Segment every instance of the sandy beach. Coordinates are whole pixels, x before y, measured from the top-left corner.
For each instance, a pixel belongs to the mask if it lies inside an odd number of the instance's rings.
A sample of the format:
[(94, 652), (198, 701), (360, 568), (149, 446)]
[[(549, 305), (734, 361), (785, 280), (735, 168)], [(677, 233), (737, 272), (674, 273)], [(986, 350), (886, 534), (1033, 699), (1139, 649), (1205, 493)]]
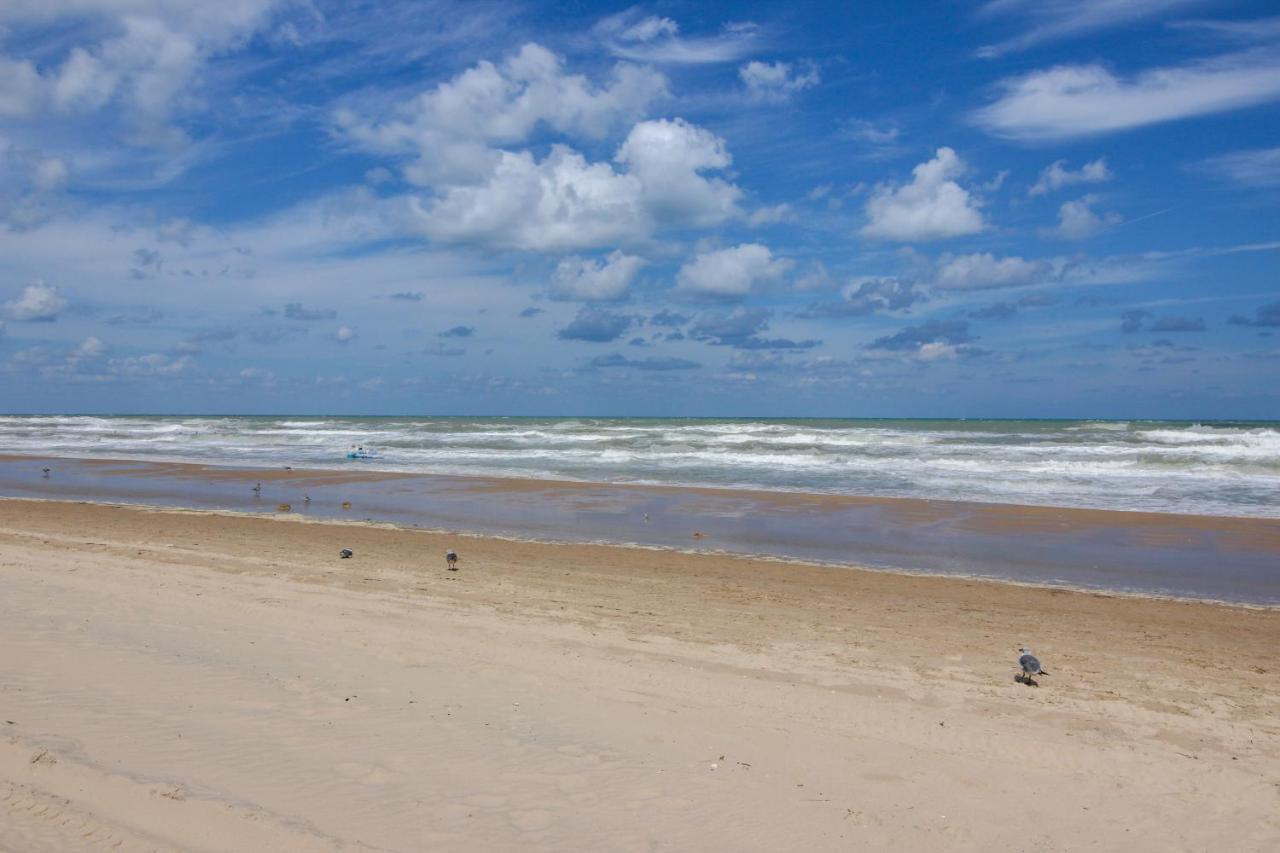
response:
[[(7, 499), (0, 504), (0, 728), (0, 849), (22, 851), (131, 850), (802, 850), (893, 849), (1054, 850), (1273, 850), (1280, 840), (1280, 611), (844, 569), (720, 555), (448, 535), (374, 525)], [(1035, 688), (1014, 682), (1016, 648), (1029, 644), (1051, 672)], [(461, 554), (461, 571), (446, 572), (442, 553), (451, 546)]]

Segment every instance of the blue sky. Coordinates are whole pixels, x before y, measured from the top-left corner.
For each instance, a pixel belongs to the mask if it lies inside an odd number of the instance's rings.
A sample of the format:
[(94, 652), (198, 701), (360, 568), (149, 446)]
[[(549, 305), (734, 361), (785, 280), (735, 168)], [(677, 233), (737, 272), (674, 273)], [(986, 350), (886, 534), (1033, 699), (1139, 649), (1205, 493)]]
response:
[(352, 3), (317, 0), (8, 0), (0, 9), (0, 385), (8, 411), (1280, 418), (1280, 18), (1273, 3), (1182, 0), (1001, 0), (933, 3), (721, 4)]

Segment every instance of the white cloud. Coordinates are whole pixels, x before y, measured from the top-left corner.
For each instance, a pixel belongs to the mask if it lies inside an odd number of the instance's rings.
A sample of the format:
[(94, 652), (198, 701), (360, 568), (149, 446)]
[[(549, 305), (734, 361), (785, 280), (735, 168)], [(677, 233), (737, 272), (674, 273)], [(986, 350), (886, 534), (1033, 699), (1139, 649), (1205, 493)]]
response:
[(862, 119), (851, 119), (843, 124), (840, 135), (878, 146), (886, 146), (896, 142), (901, 134), (901, 130), (895, 123), (879, 124)]
[(276, 382), (276, 376), (273, 371), (263, 368), (254, 366), (242, 369), (238, 375), (240, 379), (246, 382), (255, 382), (260, 383), (265, 386), (273, 386)]
[(627, 166), (630, 174), (638, 178), (643, 186), (644, 206), (660, 222), (669, 218), (679, 224), (703, 227), (718, 224), (738, 214), (737, 204), (742, 194), (737, 187), (719, 178), (703, 176), (702, 172), (727, 169), (732, 162), (723, 140), (706, 130), (678, 118), (641, 122), (633, 128), (615, 156), (616, 161)]
[(1084, 239), (1093, 235), (1107, 226), (1116, 224), (1122, 220), (1118, 214), (1110, 213), (1099, 215), (1093, 211), (1092, 206), (1097, 200), (1096, 196), (1088, 195), (1077, 200), (1064, 203), (1059, 210), (1059, 224), (1045, 233), (1068, 239), (1075, 240)]
[(446, 187), (436, 199), (416, 206), (426, 235), (439, 242), (476, 243), (498, 248), (543, 251), (569, 251), (632, 241), (641, 238), (650, 230), (640, 203), (643, 190), (638, 177), (616, 173), (608, 163), (590, 163), (580, 154), (564, 146), (555, 146), (544, 160), (536, 161), (530, 152), (501, 152), (496, 166), (485, 184)]
[(751, 52), (759, 43), (759, 28), (750, 23), (727, 24), (715, 35), (695, 37), (681, 37), (677, 23), (671, 19), (645, 15), (634, 7), (621, 13), (604, 18), (595, 25), (592, 31), (615, 56), (645, 62), (679, 64), (704, 64), (734, 61)]
[(1011, 52), (1023, 50), (1045, 42), (1069, 38), (1122, 25), (1196, 5), (1203, 5), (1207, 0), (990, 0), (976, 12), (981, 19), (1027, 17), (1030, 26), (1024, 33), (1000, 43), (983, 47), (978, 52), (979, 56), (994, 58)]
[(1224, 154), (1204, 160), (1204, 166), (1209, 170), (1245, 187), (1280, 187), (1280, 146), (1276, 148), (1244, 150)]
[(1084, 183), (1097, 183), (1111, 180), (1113, 175), (1108, 168), (1105, 158), (1100, 159), (1084, 164), (1079, 170), (1073, 171), (1066, 166), (1066, 160), (1058, 160), (1046, 167), (1041, 173), (1036, 183), (1028, 192), (1029, 196), (1043, 195), (1069, 185)]
[(939, 260), (934, 280), (936, 287), (945, 290), (975, 290), (1014, 287), (1035, 284), (1049, 279), (1054, 273), (1053, 265), (1044, 261), (1029, 261), (1015, 255), (998, 259), (990, 253), (975, 253), (963, 255), (944, 254)]
[(747, 242), (731, 248), (700, 253), (680, 268), (677, 277), (677, 289), (684, 293), (716, 298), (741, 298), (760, 285), (779, 280), (792, 267), (791, 262), (785, 259), (776, 259), (765, 245)]
[(786, 62), (765, 63), (758, 61), (752, 61), (739, 68), (739, 76), (748, 91), (755, 97), (763, 99), (777, 99), (784, 98), (795, 92), (816, 86), (821, 82), (817, 67), (810, 64), (802, 70)]
[(348, 326), (340, 326), (335, 333), (335, 339), (341, 343), (346, 343), (352, 340), (356, 337), (356, 332)]
[(1065, 65), (1002, 81), (1000, 98), (973, 114), (975, 121), (993, 135), (1025, 141), (1048, 141), (1100, 134), (1257, 105), (1280, 98), (1280, 56), (1261, 50), (1226, 55), (1207, 62), (1151, 69), (1128, 78), (1119, 78), (1100, 65)]
[[(190, 355), (175, 358), (159, 353), (152, 353), (140, 356), (111, 359), (107, 365), (108, 372), (118, 375), (138, 377), (158, 377), (175, 376), (186, 372), (192, 363)], [(243, 378), (262, 378), (254, 367), (240, 373)]]
[(605, 85), (595, 85), (584, 76), (564, 73), (562, 59), (542, 46), (531, 43), (498, 65), (485, 60), (401, 106), (398, 117), (379, 123), (370, 121), (348, 107), (335, 113), (336, 125), (349, 139), (375, 153), (418, 155), (406, 171), (406, 178), (421, 185), (481, 180), (492, 171), (500, 153), (490, 147), (523, 143), (540, 125), (563, 135), (599, 138), (615, 127), (638, 120), (653, 102), (667, 95), (666, 79), (657, 71), (628, 64), (616, 65)]
[(25, 287), (21, 295), (18, 299), (5, 303), (4, 307), (6, 315), (11, 319), (19, 321), (46, 322), (56, 320), (59, 313), (67, 307), (67, 301), (59, 295), (56, 288), (41, 281), (37, 281)]
[(953, 237), (980, 232), (986, 227), (975, 200), (954, 180), (965, 172), (965, 165), (950, 147), (938, 148), (935, 158), (915, 167), (912, 182), (898, 186), (885, 184), (878, 187), (866, 204), (867, 223), (861, 230), (863, 236), (903, 241)]
[(59, 189), (65, 185), (69, 176), (69, 169), (65, 161), (57, 157), (48, 157), (39, 161), (33, 171), (32, 184), (35, 189), (42, 192), (49, 192)]
[(781, 203), (777, 205), (758, 208), (750, 213), (747, 218), (747, 223), (754, 228), (778, 223), (796, 221), (796, 213), (789, 203)]
[(630, 24), (619, 21), (619, 29), (614, 33), (620, 41), (629, 42), (648, 42), (660, 37), (673, 37), (678, 35), (679, 28), (677, 23), (671, 19), (664, 17), (651, 16)]
[(432, 238), (444, 242), (477, 243), (501, 248), (540, 251), (571, 251), (643, 240), (657, 228), (708, 227), (739, 214), (737, 203), (742, 191), (724, 180), (703, 175), (702, 171), (726, 168), (731, 162), (722, 140), (707, 131), (678, 119), (641, 122), (633, 128), (614, 159), (628, 170), (620, 173), (607, 163), (591, 163), (571, 148), (555, 145), (545, 160), (537, 161), (530, 152), (499, 152), (494, 170), (483, 184), (449, 186), (434, 200), (417, 206), (423, 229)]
[(83, 341), (72, 353), (72, 358), (76, 360), (97, 358), (103, 354), (106, 348), (102, 341), (96, 337), (90, 336)]
[(634, 279), (645, 262), (641, 258), (624, 254), (620, 251), (614, 251), (604, 260), (576, 257), (564, 258), (557, 266), (552, 278), (552, 295), (557, 298), (596, 301), (615, 301), (625, 298)]
[(217, 54), (240, 43), (270, 22), (278, 0), (236, 0), (232, 2), (187, 4), (157, 0), (56, 4), (11, 0), (0, 8), (0, 26), (50, 31), (62, 27), (103, 34), (99, 41), (74, 45), (61, 61), (39, 68), (27, 60), (0, 59), (0, 115), (27, 116), (39, 113), (57, 119), (97, 112), (114, 104), (123, 123), (130, 128), (133, 143), (166, 144), (182, 139), (181, 133), (166, 125), (174, 112), (193, 103), (190, 92), (199, 85), (201, 69)]

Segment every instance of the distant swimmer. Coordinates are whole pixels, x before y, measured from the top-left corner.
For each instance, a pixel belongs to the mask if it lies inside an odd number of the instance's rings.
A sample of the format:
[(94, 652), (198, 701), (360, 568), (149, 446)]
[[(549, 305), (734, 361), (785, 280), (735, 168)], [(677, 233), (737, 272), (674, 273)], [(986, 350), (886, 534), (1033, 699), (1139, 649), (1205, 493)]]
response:
[(446, 551), (445, 555), (447, 567), (449, 571), (457, 571), (458, 555), (452, 549)]

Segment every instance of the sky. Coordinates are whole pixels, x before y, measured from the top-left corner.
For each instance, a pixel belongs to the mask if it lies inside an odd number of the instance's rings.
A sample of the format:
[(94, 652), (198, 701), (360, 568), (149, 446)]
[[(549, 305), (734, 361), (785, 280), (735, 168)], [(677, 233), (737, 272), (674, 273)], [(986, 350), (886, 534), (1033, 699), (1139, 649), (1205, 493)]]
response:
[(1280, 419), (1280, 15), (1274, 3), (1221, 0), (953, 0), (931, 3), (588, 3), (272, 0), (4, 0), (0, 19), (0, 410), (18, 412)]

